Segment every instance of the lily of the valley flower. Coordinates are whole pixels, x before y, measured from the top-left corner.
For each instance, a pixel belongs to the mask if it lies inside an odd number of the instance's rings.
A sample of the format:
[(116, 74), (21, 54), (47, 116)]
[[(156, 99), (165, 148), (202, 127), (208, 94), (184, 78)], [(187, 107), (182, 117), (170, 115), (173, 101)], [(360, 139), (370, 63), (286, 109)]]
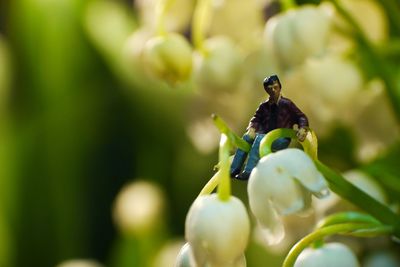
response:
[(164, 195), (160, 188), (155, 184), (145, 181), (136, 181), (123, 187), (116, 198), (113, 211), (114, 220), (117, 226), (124, 234), (133, 235), (144, 235), (155, 229), (162, 220), (165, 200)]
[(172, 83), (185, 80), (190, 76), (192, 68), (192, 49), (188, 41), (181, 35), (174, 33), (169, 33), (162, 36), (158, 36), (151, 39), (144, 45), (143, 58), (144, 62), (151, 73), (155, 76), (166, 80)]
[(310, 206), (312, 193), (318, 197), (322, 197), (326, 195), (327, 191), (327, 184), (322, 175), (316, 168), (310, 157), (301, 150), (292, 148), (294, 149), (286, 149), (263, 157), (252, 172), (249, 179), (248, 190), (250, 208), (260, 224), (267, 242), (273, 244), (280, 242), (284, 236), (284, 230), (279, 216), (300, 213), (306, 211)]
[(313, 57), (309, 58), (300, 66), (295, 69), (289, 74), (285, 76), (285, 92), (291, 95), (293, 100), (299, 105), (304, 108), (304, 111), (313, 122), (313, 129), (322, 135), (329, 133), (332, 128), (336, 126), (335, 122), (339, 121), (350, 125), (354, 124), (355, 118), (362, 106), (360, 100), (366, 98), (366, 91), (362, 91), (364, 81), (361, 71), (355, 63), (337, 54), (330, 53), (320, 57)]
[(340, 243), (328, 243), (330, 244), (325, 244), (321, 247), (317, 248), (308, 248), (303, 251), (299, 256), (294, 266), (297, 267), (322, 267), (320, 266), (329, 267), (339, 267), (337, 266), (346, 267), (358, 267), (360, 266), (354, 253), (346, 246)]
[(244, 266), (243, 254), (247, 245), (250, 229), (249, 219), (244, 204), (237, 198), (232, 196), (226, 201), (221, 201), (215, 193), (211, 195), (202, 196), (195, 200), (190, 209), (186, 219), (185, 234), (196, 263), (199, 266), (205, 266), (206, 263), (209, 266), (221, 267)]
[(328, 17), (322, 9), (316, 6), (308, 5), (271, 18), (266, 24), (265, 33), (266, 40), (283, 67), (288, 67), (297, 65), (303, 62), (307, 57), (317, 55), (323, 52), (330, 30), (330, 21)]
[(229, 38), (221, 37), (215, 37), (205, 41), (204, 46), (204, 53), (195, 53), (194, 66), (194, 78), (199, 87), (203, 90), (217, 91), (222, 90), (232, 90), (237, 88), (241, 72), (241, 67), (243, 63), (243, 59), (241, 53), (235, 45)]

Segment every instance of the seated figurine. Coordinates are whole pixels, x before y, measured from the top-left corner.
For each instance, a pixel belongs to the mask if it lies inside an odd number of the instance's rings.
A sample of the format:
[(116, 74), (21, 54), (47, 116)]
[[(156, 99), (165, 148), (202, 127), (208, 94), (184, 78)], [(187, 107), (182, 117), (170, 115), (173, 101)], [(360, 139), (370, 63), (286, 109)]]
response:
[[(250, 152), (242, 173), (240, 173), (245, 162), (247, 153), (237, 148), (231, 167), (230, 173), (232, 178), (236, 178), (242, 180), (248, 180), (251, 172), (259, 160), (259, 149), (260, 143), (265, 134), (277, 128), (292, 128), (296, 125), (298, 126), (297, 137), (300, 142), (304, 141), (308, 130), (308, 120), (306, 116), (290, 99), (286, 98), (281, 95), (281, 84), (277, 75), (273, 75), (264, 79), (263, 85), (265, 90), (269, 95), (269, 99), (261, 104), (253, 117), (250, 121), (247, 131), (242, 138), (251, 145)], [(290, 143), (290, 138), (279, 138), (272, 143), (272, 151), (276, 151), (284, 149), (288, 147)]]

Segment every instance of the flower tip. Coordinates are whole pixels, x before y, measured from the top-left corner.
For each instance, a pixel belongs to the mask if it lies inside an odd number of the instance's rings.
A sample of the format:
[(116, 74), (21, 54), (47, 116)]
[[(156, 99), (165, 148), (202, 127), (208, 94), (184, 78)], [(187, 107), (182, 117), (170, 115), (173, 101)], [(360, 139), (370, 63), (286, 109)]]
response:
[(286, 233), (284, 228), (282, 224), (277, 225), (273, 228), (269, 228), (265, 227), (260, 224), (257, 230), (259, 234), (262, 238), (266, 245), (270, 246), (279, 244), (285, 237)]
[(330, 194), (330, 193), (329, 189), (326, 188), (318, 192), (314, 192), (313, 194), (318, 198), (321, 199), (329, 196)]

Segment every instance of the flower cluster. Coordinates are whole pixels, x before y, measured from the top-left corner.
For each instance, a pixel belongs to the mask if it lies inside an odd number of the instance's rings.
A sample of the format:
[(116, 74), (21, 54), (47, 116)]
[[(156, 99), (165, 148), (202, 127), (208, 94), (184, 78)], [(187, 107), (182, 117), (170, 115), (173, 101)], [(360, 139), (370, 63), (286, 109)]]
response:
[[(362, 57), (387, 42), (389, 35), (389, 22), (384, 9), (378, 2), (373, 0), (324, 2), (319, 5), (310, 5), (294, 6), (279, 13), (268, 14), (267, 23), (264, 22), (264, 10), (271, 4), (264, 1), (213, 1), (209, 0), (191, 1), (152, 0), (134, 2), (139, 12), (140, 27), (129, 37), (124, 46), (125, 54), (139, 72), (145, 70), (143, 75), (165, 81), (172, 85), (193, 83), (200, 95), (195, 101), (206, 101), (211, 108), (206, 112), (192, 115), (191, 122), (188, 126), (188, 135), (199, 148), (196, 136), (190, 129), (203, 121), (208, 114), (215, 111), (228, 118), (232, 117), (237, 125), (243, 125), (247, 116), (243, 116), (243, 111), (251, 110), (249, 105), (259, 94), (248, 88), (259, 87), (266, 73), (278, 73), (285, 85), (285, 93), (301, 106), (313, 122), (313, 126), (320, 136), (327, 136), (338, 124), (352, 126), (353, 133), (359, 141), (357, 145), (357, 157), (361, 160), (369, 160), (395, 141), (400, 132), (396, 119), (384, 90), (394, 90), (390, 87), (393, 82), (380, 75), (378, 67), (362, 61)], [(221, 103), (228, 92), (238, 100), (230, 105)], [(354, 37), (356, 30), (367, 45), (362, 48)], [(209, 139), (202, 140), (205, 147), (217, 145)], [(367, 115), (367, 110), (374, 110), (375, 116)], [(237, 111), (240, 104), (242, 112)], [(375, 126), (366, 128), (366, 124)], [(191, 26), (190, 34), (186, 33)]]
[[(289, 148), (273, 153), (266, 146), (270, 146), (276, 137), (295, 136), (295, 131), (278, 129), (267, 134), (261, 142), (260, 153), (262, 157), (250, 175), (247, 188), (250, 209), (258, 224), (256, 234), (261, 235), (269, 245), (280, 243), (286, 235), (282, 218), (292, 214), (302, 215), (311, 208), (312, 195), (322, 199), (329, 195), (328, 185), (338, 194), (368, 210), (369, 206), (379, 207), (389, 213), (376, 215), (383, 221), (379, 221), (369, 215), (351, 211), (335, 213), (322, 219), (314, 231), (295, 245), (286, 258), (283, 266), (360, 266), (354, 252), (342, 243), (323, 243), (324, 237), (335, 234), (343, 234), (359, 236), (371, 236), (396, 231), (393, 226), (382, 224), (388, 221), (385, 216), (393, 217), (393, 223), (398, 223), (398, 217), (379, 201), (384, 201), (373, 183), (360, 172), (349, 172), (345, 175), (356, 187), (317, 160), (317, 139), (311, 130), (306, 141), (301, 143), (305, 149)], [(239, 138), (218, 118), (214, 117), (215, 123), (222, 133), (220, 152), (219, 170), (202, 191), (200, 195), (193, 203), (186, 218), (185, 234), (187, 242), (180, 251), (176, 263), (177, 267), (212, 266), (245, 266), (244, 251), (247, 245), (250, 231), (249, 219), (245, 207), (238, 198), (230, 196), (228, 171), (231, 164), (228, 158), (232, 143), (245, 149), (239, 142)], [(218, 194), (209, 194), (218, 184)], [(366, 202), (360, 204), (359, 200)]]
[[(208, 119), (209, 114), (215, 112), (227, 118), (237, 128), (247, 122), (254, 101), (259, 101), (262, 90), (255, 90), (267, 73), (277, 73), (281, 78), (284, 90), (307, 114), (314, 130), (322, 137), (329, 137), (335, 128), (344, 126), (355, 139), (355, 161), (364, 163), (376, 158), (399, 138), (400, 98), (398, 94), (398, 80), (391, 57), (398, 54), (398, 44), (390, 42), (400, 27), (390, 7), (397, 9), (390, 0), (381, 2), (370, 0), (355, 1), (345, 0), (330, 0), (317, 5), (307, 4), (298, 6), (292, 1), (281, 1), (281, 9), (276, 9), (274, 1), (151, 0), (147, 1), (134, 1), (139, 17), (139, 26), (122, 45), (130, 68), (142, 74), (147, 83), (175, 87), (183, 84), (190, 89), (189, 107), (196, 107), (196, 111), (185, 114), (189, 120), (185, 127), (188, 136), (201, 153), (211, 153), (217, 145), (216, 139), (217, 133)], [(269, 244), (280, 244), (291, 232), (284, 229), (285, 220), (292, 215), (308, 216), (312, 225), (322, 220), (288, 255), (283, 266), (298, 266), (329, 265), (358, 266), (356, 257), (346, 246), (336, 243), (324, 244), (321, 240), (331, 235), (372, 236), (382, 234), (400, 234), (395, 222), (399, 219), (383, 190), (360, 172), (337, 173), (318, 160), (316, 149), (303, 144), (303, 150), (292, 148), (263, 156), (250, 176), (247, 187), (250, 210), (257, 223), (255, 234)], [(177, 266), (245, 266), (244, 252), (250, 240), (250, 220), (242, 202), (231, 195), (226, 182), (226, 148), (221, 148), (224, 152), (224, 163), (220, 162), (218, 171), (190, 208), (186, 221), (186, 242), (178, 257)], [(239, 146), (231, 136), (235, 134), (221, 131), (229, 137), (230, 149)], [(328, 188), (334, 192), (322, 200), (312, 201), (313, 197), (321, 198), (327, 195)], [(218, 186), (217, 194), (208, 195)], [(384, 52), (382, 47), (392, 48)]]

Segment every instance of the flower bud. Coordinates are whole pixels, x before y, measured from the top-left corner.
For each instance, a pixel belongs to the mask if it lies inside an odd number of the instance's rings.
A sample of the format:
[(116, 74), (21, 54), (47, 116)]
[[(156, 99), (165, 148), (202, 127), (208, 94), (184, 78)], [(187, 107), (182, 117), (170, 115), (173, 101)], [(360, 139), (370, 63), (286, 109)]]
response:
[(311, 59), (306, 62), (303, 68), (303, 75), (307, 86), (309, 86), (313, 93), (319, 95), (321, 100), (330, 106), (339, 105), (342, 107), (352, 102), (352, 98), (359, 92), (363, 85), (363, 81), (361, 72), (353, 62), (334, 55), (329, 55), (322, 58)]
[(250, 207), (264, 231), (267, 241), (274, 243), (279, 242), (284, 236), (282, 226), (279, 215), (287, 215), (302, 212), (310, 207), (311, 199), (311, 193), (318, 197), (326, 196), (327, 191), (327, 185), (321, 173), (319, 173), (310, 157), (301, 150), (297, 149), (286, 149), (268, 155), (262, 158), (252, 172), (249, 179), (248, 186), (248, 191)]
[(227, 36), (244, 48), (251, 48), (254, 43), (259, 42), (259, 37), (263, 30), (264, 23), (263, 16), (263, 10), (257, 2), (253, 0), (248, 1), (236, 0), (231, 0), (227, 1), (212, 1), (213, 5), (213, 13), (210, 24), (210, 29), (209, 31), (211, 36), (215, 36), (222, 35)]
[(288, 67), (300, 64), (308, 57), (317, 55), (323, 52), (330, 30), (330, 21), (327, 15), (319, 7), (307, 5), (297, 9), (275, 16), (268, 21), (265, 28), (265, 37), (269, 46), (277, 57), (283, 67)]
[(250, 222), (245, 208), (242, 202), (237, 198), (232, 196), (226, 201), (221, 201), (215, 193), (211, 195), (202, 196), (195, 200), (190, 209), (186, 219), (185, 235), (192, 250), (196, 262), (200, 267), (207, 263), (211, 266), (234, 266), (236, 263), (241, 264), (241, 258), (247, 245), (250, 229)]
[(328, 267), (336, 267), (340, 266), (345, 267), (358, 267), (360, 266), (354, 253), (346, 246), (340, 243), (331, 243), (325, 244), (319, 248), (308, 248), (303, 251), (299, 256), (295, 263), (294, 267), (319, 267), (323, 266)]
[(195, 56), (194, 78), (199, 87), (203, 90), (215, 91), (224, 90), (233, 90), (238, 87), (241, 75), (241, 64), (243, 63), (243, 59), (241, 53), (231, 40), (223, 37), (216, 37), (205, 41), (204, 47), (205, 53), (196, 53)]
[(190, 76), (192, 67), (192, 50), (188, 41), (181, 35), (173, 33), (168, 33), (170, 34), (155, 37), (149, 40), (145, 45), (143, 53), (143, 61), (150, 73), (159, 78), (164, 79), (169, 82), (172, 83), (185, 80)]
[(114, 221), (121, 231), (127, 234), (145, 234), (154, 229), (158, 225), (162, 218), (164, 205), (164, 196), (160, 189), (154, 184), (144, 181), (137, 181), (125, 186), (124, 186), (118, 195), (115, 201), (113, 213)]

